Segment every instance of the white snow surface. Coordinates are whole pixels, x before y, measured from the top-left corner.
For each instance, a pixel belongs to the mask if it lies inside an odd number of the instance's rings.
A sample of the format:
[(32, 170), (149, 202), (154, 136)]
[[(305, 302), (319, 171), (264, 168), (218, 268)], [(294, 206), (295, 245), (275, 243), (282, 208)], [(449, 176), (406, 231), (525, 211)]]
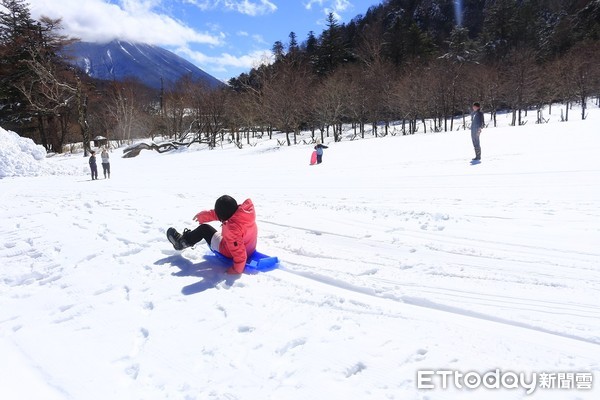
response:
[(79, 171), (71, 165), (67, 166), (59, 164), (49, 163), (45, 160), (47, 153), (43, 146), (37, 145), (30, 139), (21, 137), (14, 132), (5, 130), (0, 127), (0, 179), (8, 177), (14, 177), (33, 176), (57, 174), (75, 174)]
[[(51, 399), (278, 399), (599, 399), (600, 387), (600, 110), (590, 106), (590, 116), (582, 122), (574, 109), (569, 122), (557, 122), (558, 106), (549, 124), (507, 127), (508, 117), (500, 116), (501, 127), (485, 129), (482, 134), (483, 163), (469, 165), (473, 153), (469, 131), (366, 139), (328, 144), (322, 165), (308, 166), (312, 145), (277, 147), (274, 141), (260, 141), (253, 147), (208, 150), (200, 147), (164, 154), (144, 151), (136, 158), (122, 159), (120, 149), (111, 152), (111, 179), (90, 180), (84, 156), (44, 158), (40, 149), (1, 130), (0, 229), (0, 399)], [(167, 227), (194, 228), (193, 216), (224, 193), (256, 203), (260, 251), (281, 258), (280, 269), (259, 274), (225, 275), (225, 266), (211, 258), (205, 243), (176, 253), (164, 236)], [(491, 371), (497, 369), (519, 373), (592, 373), (593, 389), (538, 389), (529, 396), (524, 389), (441, 389), (417, 389), (417, 370)]]

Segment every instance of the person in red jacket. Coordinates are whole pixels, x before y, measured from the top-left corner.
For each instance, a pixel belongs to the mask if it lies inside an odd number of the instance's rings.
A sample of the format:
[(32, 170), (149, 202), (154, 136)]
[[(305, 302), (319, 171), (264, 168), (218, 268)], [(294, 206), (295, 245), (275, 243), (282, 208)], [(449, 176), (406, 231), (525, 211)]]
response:
[[(200, 224), (195, 230), (184, 229), (182, 235), (173, 228), (167, 229), (167, 237), (177, 251), (194, 245), (204, 239), (212, 250), (216, 251), (233, 260), (233, 266), (226, 271), (230, 274), (241, 274), (244, 270), (247, 258), (256, 250), (257, 238), (257, 230), (255, 209), (251, 199), (246, 199), (240, 206), (232, 196), (224, 195), (216, 200), (214, 209), (199, 212), (192, 218)], [(207, 222), (219, 220), (222, 224), (222, 232), (218, 231)]]

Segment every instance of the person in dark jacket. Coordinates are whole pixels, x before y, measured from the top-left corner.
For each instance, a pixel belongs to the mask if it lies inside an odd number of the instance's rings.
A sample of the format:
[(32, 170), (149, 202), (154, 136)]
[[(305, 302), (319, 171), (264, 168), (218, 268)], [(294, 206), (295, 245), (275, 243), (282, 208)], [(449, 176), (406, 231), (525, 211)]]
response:
[(480, 103), (474, 102), (472, 108), (473, 111), (471, 115), (472, 119), (471, 124), (471, 135), (474, 148), (475, 152), (475, 158), (473, 158), (473, 161), (477, 161), (481, 160), (480, 134), (484, 125), (484, 116), (481, 110)]
[(318, 164), (322, 163), (323, 149), (327, 149), (329, 147), (322, 144), (321, 143), (320, 139), (317, 139), (316, 145), (314, 148), (317, 153), (317, 164)]
[(95, 151), (90, 151), (91, 155), (89, 159), (89, 163), (91, 171), (92, 179), (93, 180), (97, 180), (98, 178), (98, 172), (95, 154)]

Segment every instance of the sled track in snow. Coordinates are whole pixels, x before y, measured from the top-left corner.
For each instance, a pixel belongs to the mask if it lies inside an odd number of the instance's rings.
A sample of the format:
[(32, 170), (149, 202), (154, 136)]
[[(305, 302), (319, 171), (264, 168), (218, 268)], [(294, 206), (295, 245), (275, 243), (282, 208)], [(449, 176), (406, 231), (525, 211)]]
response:
[[(576, 335), (558, 332), (548, 329), (521, 322), (493, 316), (479, 312), (463, 309), (459, 307), (451, 306), (438, 303), (422, 298), (411, 296), (399, 296), (391, 294), (381, 293), (372, 288), (363, 287), (326, 276), (311, 272), (299, 272), (285, 266), (280, 266), (279, 270), (289, 274), (303, 278), (324, 285), (358, 294), (385, 300), (388, 300), (414, 307), (418, 307), (468, 318), (472, 318), (528, 330), (576, 341), (597, 346), (600, 346), (600, 338), (595, 338), (591, 339)], [(293, 265), (304, 266), (300, 264), (287, 263)]]
[[(510, 248), (510, 252), (528, 255), (537, 254), (541, 252), (545, 255), (552, 252), (554, 260), (558, 258), (573, 261), (575, 257), (590, 257), (596, 259), (600, 259), (600, 253), (595, 253), (560, 249), (517, 243), (512, 243), (501, 241), (494, 241), (482, 239), (478, 239), (478, 248), (482, 248), (481, 244), (485, 244), (489, 250), (490, 249), (505, 251)], [(392, 229), (385, 232), (392, 233), (402, 236), (409, 236), (413, 239), (417, 239), (454, 245), (463, 245), (470, 242), (471, 238), (454, 235), (448, 235), (442, 236), (421, 230), (404, 228), (400, 229)], [(390, 244), (372, 240), (362, 237), (295, 226), (287, 224), (283, 224), (261, 220), (257, 222), (289, 229), (299, 230), (316, 235), (327, 235), (358, 240), (366, 244), (371, 243), (375, 243), (379, 246), (385, 246)], [(564, 268), (574, 269), (572, 268), (591, 270), (593, 268), (579, 267), (575, 267), (555, 262), (553, 265)], [(510, 261), (532, 263), (536, 261), (527, 260), (511, 259), (501, 258), (505, 261)], [(430, 247), (434, 251), (449, 252), (451, 251)], [(467, 254), (457, 253), (453, 253), (458, 255), (467, 256)], [(588, 260), (578, 260), (576, 261), (589, 262)]]

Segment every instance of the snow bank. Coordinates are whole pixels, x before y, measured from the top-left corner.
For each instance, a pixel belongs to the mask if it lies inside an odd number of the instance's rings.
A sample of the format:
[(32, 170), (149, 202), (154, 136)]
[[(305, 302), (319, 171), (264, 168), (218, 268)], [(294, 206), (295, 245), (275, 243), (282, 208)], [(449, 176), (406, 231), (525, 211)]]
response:
[(49, 175), (70, 175), (75, 173), (75, 169), (49, 164), (46, 160), (46, 150), (41, 146), (36, 144), (30, 139), (21, 137), (14, 132), (5, 130), (0, 127), (0, 178), (11, 177), (36, 176)]

